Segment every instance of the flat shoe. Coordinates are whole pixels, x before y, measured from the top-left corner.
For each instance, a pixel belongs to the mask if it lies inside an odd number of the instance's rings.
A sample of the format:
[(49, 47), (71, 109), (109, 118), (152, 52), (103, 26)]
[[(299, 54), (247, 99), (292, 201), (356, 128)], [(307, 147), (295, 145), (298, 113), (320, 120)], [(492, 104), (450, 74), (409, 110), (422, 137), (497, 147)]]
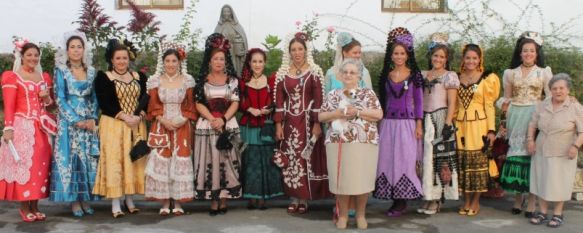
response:
[(76, 217), (83, 217), (84, 215), (84, 211), (82, 210), (78, 210), (76, 211), (72, 211), (73, 216)]
[(170, 213), (170, 209), (168, 208), (161, 208), (159, 211), (159, 215), (162, 216), (168, 216)]
[(511, 212), (513, 215), (517, 215), (521, 214), (522, 210), (518, 208), (513, 208), (512, 207)]
[(474, 216), (478, 215), (479, 211), (479, 210), (480, 209), (476, 210), (469, 209), (467, 213), (467, 216)]
[(113, 218), (120, 218), (126, 215), (125, 214), (125, 213), (121, 211), (117, 211), (119, 212), (112, 213)]
[(46, 215), (44, 213), (40, 212), (35, 212), (34, 214), (36, 217), (36, 221), (45, 221), (46, 219)]
[(223, 215), (225, 215), (228, 211), (229, 210), (225, 207), (223, 208), (219, 208), (218, 210), (218, 214)]
[(172, 213), (176, 216), (180, 216), (184, 215), (185, 212), (184, 211), (182, 208), (174, 208), (172, 211)]
[(461, 215), (467, 215), (469, 211), (469, 209), (459, 209), (458, 214)]
[(32, 213), (26, 213), (26, 214), (20, 209), (19, 208), (19, 213), (21, 217), (24, 222), (34, 222), (36, 220), (36, 216)]

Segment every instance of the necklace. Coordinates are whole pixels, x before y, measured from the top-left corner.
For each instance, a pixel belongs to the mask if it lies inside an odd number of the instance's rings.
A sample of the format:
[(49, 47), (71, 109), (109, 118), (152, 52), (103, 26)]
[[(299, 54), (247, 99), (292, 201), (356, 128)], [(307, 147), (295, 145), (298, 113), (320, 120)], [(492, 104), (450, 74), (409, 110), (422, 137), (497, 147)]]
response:
[(294, 63), (292, 63), (294, 66), (296, 70), (296, 76), (300, 75), (302, 73), (301, 69), (305, 64), (306, 62), (304, 61), (299, 67)]
[(114, 73), (115, 73), (120, 76), (123, 76), (128, 73), (128, 69), (127, 69), (122, 73), (118, 72), (115, 68), (113, 69)]
[(28, 67), (26, 66), (22, 66), (23, 71), (25, 71), (27, 73), (33, 73), (35, 69), (33, 68)]
[(529, 68), (534, 66), (535, 64), (536, 66), (536, 63), (530, 64), (526, 65), (528, 64), (522, 63), (521, 66), (523, 66), (525, 68)]
[(177, 72), (175, 75), (169, 76), (166, 72), (165, 75), (170, 83), (173, 83), (177, 78), (180, 74)]
[(84, 65), (80, 64), (69, 63), (70, 67), (73, 69), (79, 69), (84, 67), (82, 66)]
[[(409, 88), (408, 86), (408, 82), (409, 80), (407, 79), (403, 81), (403, 85), (399, 91), (399, 93), (397, 93), (397, 91), (393, 89), (393, 84), (390, 82), (392, 81), (389, 77), (388, 87), (391, 94), (391, 95), (397, 99), (400, 99), (403, 95)], [(398, 80), (400, 76), (400, 73), (397, 69), (396, 74), (396, 79)]]

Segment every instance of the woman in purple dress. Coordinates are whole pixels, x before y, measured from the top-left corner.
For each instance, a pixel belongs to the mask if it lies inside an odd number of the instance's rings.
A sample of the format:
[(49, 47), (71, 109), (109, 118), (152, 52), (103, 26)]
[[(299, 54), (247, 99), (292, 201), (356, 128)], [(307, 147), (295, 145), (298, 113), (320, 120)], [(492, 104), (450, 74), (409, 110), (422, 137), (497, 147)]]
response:
[(376, 186), (373, 196), (379, 199), (393, 199), (393, 204), (386, 213), (388, 217), (399, 217), (406, 208), (407, 200), (422, 198), (421, 182), (416, 172), (416, 163), (422, 160), (422, 150), (421, 146), (423, 110), (422, 95), (423, 97), (422, 77), (415, 60), (412, 35), (406, 28), (398, 27), (389, 32), (383, 70), (380, 79), (380, 100), (383, 111), (383, 119), (380, 124), (379, 160), (377, 171)]

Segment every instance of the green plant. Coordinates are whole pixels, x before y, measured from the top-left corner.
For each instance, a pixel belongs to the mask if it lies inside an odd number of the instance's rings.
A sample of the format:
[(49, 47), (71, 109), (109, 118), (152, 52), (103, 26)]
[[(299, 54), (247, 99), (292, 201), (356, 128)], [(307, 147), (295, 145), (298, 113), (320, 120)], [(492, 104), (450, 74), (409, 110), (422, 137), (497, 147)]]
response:
[(164, 36), (158, 36), (159, 28), (161, 22), (156, 20), (156, 15), (150, 12), (146, 12), (146, 11), (138, 7), (132, 0), (127, 0), (129, 6), (130, 6), (132, 18), (128, 23), (127, 27), (127, 31), (132, 35), (132, 41), (137, 44), (141, 51), (147, 54), (151, 52), (157, 51), (160, 39), (163, 39)]
[(274, 72), (276, 72), (279, 67), (280, 67), (282, 58), (283, 52), (282, 50), (277, 48), (277, 46), (283, 41), (277, 36), (273, 35), (269, 35), (265, 37), (265, 41), (261, 44), (266, 48), (266, 64), (264, 73), (268, 75), (270, 75)]
[(40, 60), (43, 71), (49, 73), (49, 75), (53, 76), (54, 72), (55, 60), (55, 54), (57, 50), (56, 49), (52, 44), (47, 42), (48, 43), (40, 43), (39, 46), (41, 50), (41, 56)]
[(192, 22), (194, 18), (196, 12), (196, 5), (199, 0), (191, 0), (189, 5), (184, 16), (183, 17), (179, 32), (173, 36), (174, 41), (185, 44), (192, 50), (196, 49), (198, 44), (201, 32), (202, 32), (200, 28), (198, 28), (193, 31), (191, 29)]

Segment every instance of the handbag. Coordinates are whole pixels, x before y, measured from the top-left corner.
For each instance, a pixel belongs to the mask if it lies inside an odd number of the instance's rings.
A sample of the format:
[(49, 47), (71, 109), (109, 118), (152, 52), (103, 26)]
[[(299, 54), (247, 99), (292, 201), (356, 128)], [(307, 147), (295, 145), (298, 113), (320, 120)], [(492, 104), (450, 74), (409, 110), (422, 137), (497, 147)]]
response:
[(228, 130), (223, 130), (219, 135), (216, 142), (216, 148), (219, 150), (231, 150), (233, 147), (233, 145), (230, 140), (230, 132), (226, 131)]
[(169, 139), (168, 135), (164, 133), (165, 134), (160, 133), (160, 129), (161, 125), (159, 121), (157, 123), (157, 128), (156, 132), (149, 132), (148, 136), (147, 145), (151, 148), (169, 148), (170, 146)]
[(452, 174), (451, 169), (450, 169), (448, 164), (444, 162), (441, 166), (440, 169), (440, 173), (439, 173), (442, 184), (448, 184), (451, 182), (452, 178)]
[(416, 173), (419, 178), (422, 178), (423, 174), (423, 165), (421, 161), (417, 160), (415, 165), (415, 169)]
[(274, 139), (275, 131), (275, 126), (273, 120), (269, 119), (266, 119), (263, 126), (260, 130), (260, 137), (261, 141), (268, 144), (272, 144), (275, 143), (275, 137)]
[[(145, 155), (150, 153), (150, 149), (148, 146), (146, 141), (142, 139), (141, 139), (136, 142), (136, 143), (132, 148), (130, 151), (130, 157), (132, 162), (136, 161), (136, 160), (140, 159), (145, 156)], [(138, 137), (140, 137), (139, 134)]]

